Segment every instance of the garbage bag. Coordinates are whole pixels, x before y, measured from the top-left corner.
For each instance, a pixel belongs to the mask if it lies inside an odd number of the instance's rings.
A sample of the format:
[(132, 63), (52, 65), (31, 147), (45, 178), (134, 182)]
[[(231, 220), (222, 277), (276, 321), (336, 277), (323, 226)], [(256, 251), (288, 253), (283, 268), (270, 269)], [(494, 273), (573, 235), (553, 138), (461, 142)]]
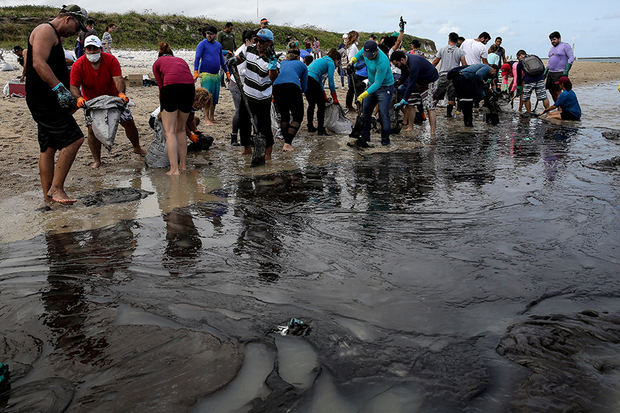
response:
[(170, 166), (170, 164), (167, 152), (166, 141), (162, 123), (158, 118), (159, 110), (157, 110), (151, 114), (149, 124), (151, 124), (154, 131), (153, 139), (148, 149), (145, 158), (146, 165), (152, 168), (165, 168)]
[(352, 122), (345, 116), (344, 112), (340, 106), (332, 103), (327, 103), (326, 105), (324, 125), (326, 129), (328, 129), (336, 134), (344, 134), (348, 135), (351, 134), (353, 127)]
[(125, 104), (121, 98), (113, 96), (103, 95), (87, 101), (85, 105), (86, 115), (92, 118), (92, 128), (94, 135), (109, 152), (114, 144), (116, 134), (120, 120), (121, 113), (125, 110)]
[(271, 106), (271, 127), (274, 138), (283, 139), (284, 139), (282, 134), (280, 124), (281, 126), (281, 117), (275, 106), (275, 105), (272, 101)]

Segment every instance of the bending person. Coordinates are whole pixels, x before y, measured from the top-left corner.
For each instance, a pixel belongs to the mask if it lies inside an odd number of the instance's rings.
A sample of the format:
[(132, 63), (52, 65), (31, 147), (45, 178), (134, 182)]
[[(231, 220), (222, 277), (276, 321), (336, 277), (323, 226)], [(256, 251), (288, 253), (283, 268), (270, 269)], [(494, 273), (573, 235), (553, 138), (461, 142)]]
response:
[[(324, 127), (325, 104), (328, 99), (323, 86), (323, 77), (326, 75), (334, 104), (339, 104), (337, 96), (334, 79), (334, 72), (336, 67), (340, 67), (340, 55), (336, 49), (332, 48), (327, 55), (312, 62), (308, 68), (308, 86), (305, 93), (308, 101), (307, 116), (307, 126), (309, 132), (314, 132), (318, 130), (318, 135), (328, 135)], [(314, 127), (313, 122), (315, 106), (317, 107), (317, 120), (318, 124), (317, 128)]]
[(363, 57), (368, 71), (368, 82), (369, 86), (366, 91), (360, 94), (357, 99), (363, 106), (364, 122), (361, 136), (358, 140), (357, 145), (363, 147), (368, 147), (367, 141), (370, 141), (371, 117), (374, 107), (378, 105), (381, 119), (381, 141), (382, 145), (390, 145), (390, 139), (391, 125), (389, 113), (394, 87), (394, 81), (389, 60), (386, 54), (379, 50), (377, 43), (373, 40), (369, 40), (365, 42), (363, 50), (360, 50), (350, 61), (350, 66), (354, 64)]
[(562, 75), (556, 83), (563, 90), (553, 105), (539, 113), (542, 115), (555, 109), (559, 109), (557, 111), (550, 113), (546, 116), (551, 119), (556, 119), (578, 121), (581, 117), (581, 109), (575, 93), (572, 89), (572, 83), (568, 77)]
[(284, 151), (293, 151), (292, 142), (300, 127), (303, 117), (303, 100), (302, 93), (306, 92), (308, 81), (308, 69), (304, 63), (300, 60), (300, 51), (297, 49), (291, 49), (287, 54), (285, 61), (281, 62), (280, 67), (280, 72), (277, 79), (273, 84), (273, 95), (275, 104), (281, 117), (281, 129), (285, 143), (282, 149)]
[(187, 141), (186, 136), (186, 123), (192, 108), (195, 93), (194, 80), (186, 61), (174, 56), (168, 42), (159, 42), (159, 57), (153, 65), (153, 73), (159, 87), (160, 95), (161, 118), (166, 138), (166, 145), (171, 169), (166, 173), (170, 175), (179, 175), (179, 170), (186, 170)]

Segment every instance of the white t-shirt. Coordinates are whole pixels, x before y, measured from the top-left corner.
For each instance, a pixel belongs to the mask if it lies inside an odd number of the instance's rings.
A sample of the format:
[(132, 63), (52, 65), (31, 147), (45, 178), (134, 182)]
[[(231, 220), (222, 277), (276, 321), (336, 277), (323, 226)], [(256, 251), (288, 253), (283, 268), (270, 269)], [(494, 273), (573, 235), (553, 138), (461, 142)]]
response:
[(359, 50), (356, 44), (354, 43), (348, 49), (347, 47), (347, 52), (349, 63), (353, 57), (357, 54)]
[(482, 58), (487, 58), (487, 51), (486, 47), (483, 43), (478, 41), (474, 39), (466, 39), (461, 45), (460, 49), (465, 53), (465, 58), (468, 65), (478, 64), (482, 63)]

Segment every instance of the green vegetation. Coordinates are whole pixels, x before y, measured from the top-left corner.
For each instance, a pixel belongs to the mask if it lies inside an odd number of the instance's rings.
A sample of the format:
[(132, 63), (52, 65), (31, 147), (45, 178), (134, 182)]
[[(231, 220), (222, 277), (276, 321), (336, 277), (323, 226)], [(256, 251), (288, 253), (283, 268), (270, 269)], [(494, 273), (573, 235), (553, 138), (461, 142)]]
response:
[[(89, 15), (95, 20), (98, 33), (102, 34), (108, 22), (113, 22), (119, 27), (113, 35), (115, 48), (128, 49), (155, 49), (159, 41), (168, 41), (173, 49), (193, 49), (202, 38), (199, 29), (210, 23), (221, 30), (226, 22), (203, 17), (188, 17), (180, 15), (159, 15), (147, 10), (143, 13), (131, 12), (123, 14), (94, 12)], [(51, 20), (58, 12), (59, 8), (40, 6), (0, 7), (0, 48), (11, 48), (15, 45), (27, 46), (27, 39), (30, 32), (38, 24)], [(342, 38), (342, 33), (331, 32), (312, 26), (294, 27), (269, 25), (274, 33), (276, 48), (286, 48), (286, 36), (294, 36), (300, 41), (307, 37), (316, 36), (321, 42), (322, 49), (337, 47)], [(253, 22), (233, 22), (235, 26), (235, 34), (240, 45), (242, 30), (259, 27)], [(419, 38), (423, 49), (430, 52), (435, 52), (435, 43), (431, 40)], [(405, 35), (404, 45), (408, 47), (415, 36)], [(361, 39), (367, 39), (369, 34), (360, 32)], [(64, 46), (71, 49), (71, 40)], [(380, 37), (388, 33), (374, 33)]]

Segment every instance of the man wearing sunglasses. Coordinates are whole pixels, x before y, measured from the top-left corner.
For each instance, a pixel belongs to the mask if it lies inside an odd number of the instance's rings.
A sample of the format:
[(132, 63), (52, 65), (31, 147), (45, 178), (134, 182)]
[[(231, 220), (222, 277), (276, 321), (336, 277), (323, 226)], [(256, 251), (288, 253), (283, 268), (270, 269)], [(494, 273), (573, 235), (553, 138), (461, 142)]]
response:
[[(84, 141), (83, 134), (72, 115), (76, 107), (76, 100), (69, 91), (69, 72), (66, 65), (64, 51), (61, 39), (76, 35), (80, 29), (84, 30), (87, 17), (87, 11), (76, 5), (69, 5), (62, 8), (59, 13), (52, 21), (38, 25), (29, 35), (26, 65), (26, 102), (38, 127), (38, 138), (40, 149), (39, 168), (44, 199), (45, 203), (54, 202), (66, 205), (74, 204), (77, 200), (68, 196), (64, 189), (64, 183), (78, 150)], [(58, 163), (54, 163), (56, 151), (59, 151)]]

